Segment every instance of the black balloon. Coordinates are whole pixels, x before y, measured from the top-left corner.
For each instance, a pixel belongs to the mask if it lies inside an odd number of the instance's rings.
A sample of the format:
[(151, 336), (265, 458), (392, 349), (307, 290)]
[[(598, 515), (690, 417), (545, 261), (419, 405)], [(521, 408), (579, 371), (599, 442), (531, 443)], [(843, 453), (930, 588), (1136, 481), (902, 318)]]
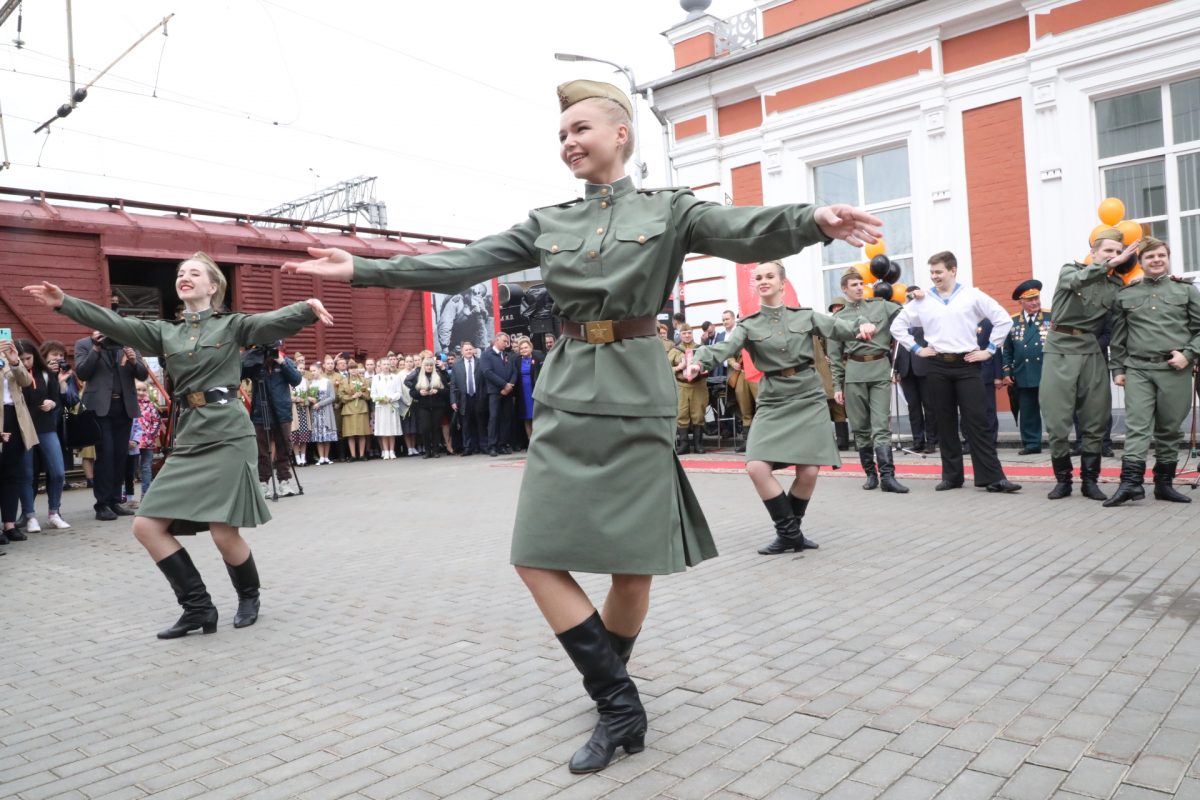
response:
[(901, 269), (899, 265), (894, 262), (890, 262), (888, 270), (883, 280), (890, 283), (897, 283), (901, 277)]
[(893, 295), (893, 287), (891, 283), (881, 280), (873, 284), (874, 297), (886, 300), (891, 300)]
[(878, 280), (887, 280), (887, 276), (892, 264), (889, 258), (885, 254), (880, 254), (871, 259), (870, 265), (870, 271)]

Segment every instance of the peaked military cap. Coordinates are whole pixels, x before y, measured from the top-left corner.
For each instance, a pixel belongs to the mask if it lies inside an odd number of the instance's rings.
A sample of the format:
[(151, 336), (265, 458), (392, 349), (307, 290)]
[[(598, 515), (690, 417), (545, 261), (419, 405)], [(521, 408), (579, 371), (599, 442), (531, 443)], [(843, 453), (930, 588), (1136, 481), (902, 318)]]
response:
[(619, 88), (609, 83), (586, 80), (576, 80), (558, 85), (557, 92), (561, 111), (565, 111), (569, 108), (582, 100), (594, 98), (602, 98), (611, 100), (619, 104), (632, 119), (633, 113), (632, 105), (627, 95)]
[(1042, 282), (1035, 279), (1030, 279), (1023, 282), (1016, 287), (1012, 294), (1012, 300), (1018, 300), (1031, 299), (1040, 296), (1041, 290), (1043, 286)]

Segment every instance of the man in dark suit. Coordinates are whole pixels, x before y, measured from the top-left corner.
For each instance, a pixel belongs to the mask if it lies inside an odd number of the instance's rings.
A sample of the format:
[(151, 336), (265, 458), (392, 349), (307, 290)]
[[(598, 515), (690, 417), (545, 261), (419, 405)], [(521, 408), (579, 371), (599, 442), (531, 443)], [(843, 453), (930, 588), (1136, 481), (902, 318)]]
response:
[[(908, 408), (909, 421), (913, 437), (913, 450), (917, 452), (933, 453), (937, 451), (938, 434), (931, 402), (925, 383), (928, 370), (928, 363), (926, 359), (914, 357), (906, 348), (896, 348), (895, 371)], [(922, 327), (914, 327), (909, 329), (917, 344), (923, 347), (927, 345)]]
[(468, 341), (461, 344), (461, 356), (456, 360), (451, 373), (452, 381), (451, 394), (452, 408), (457, 414), (461, 425), (462, 439), (461, 456), (467, 456), (478, 453), (484, 445), (480, 440), (486, 437), (486, 423), (485, 418), (487, 407), (480, 360), (472, 342)]
[(488, 414), (486, 447), (489, 456), (496, 456), (500, 453), (511, 454), (510, 438), (514, 404), (514, 390), (517, 378), (517, 357), (509, 351), (509, 336), (502, 332), (495, 336), (492, 342), (480, 359), (487, 397)]
[(83, 406), (96, 414), (101, 433), (96, 445), (96, 456), (94, 468), (94, 505), (97, 520), (109, 521), (135, 513), (120, 503), (121, 487), (124, 480), (132, 421), (140, 414), (134, 381), (148, 379), (148, 371), (140, 356), (133, 348), (121, 346), (96, 330), (91, 336), (78, 340), (75, 345), (76, 376), (87, 384), (82, 399)]

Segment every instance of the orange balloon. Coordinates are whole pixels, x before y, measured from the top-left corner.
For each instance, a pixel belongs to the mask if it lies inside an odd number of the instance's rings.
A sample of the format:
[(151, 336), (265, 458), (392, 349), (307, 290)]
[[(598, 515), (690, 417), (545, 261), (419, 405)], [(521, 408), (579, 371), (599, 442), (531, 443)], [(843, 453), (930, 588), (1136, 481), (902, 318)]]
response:
[(1143, 234), (1143, 229), (1141, 224), (1135, 221), (1129, 220), (1119, 222), (1116, 227), (1122, 233), (1123, 243), (1127, 246), (1132, 244), (1142, 238)]
[(876, 256), (886, 252), (886, 245), (883, 239), (879, 239), (873, 244), (867, 244), (864, 249), (868, 262)]
[(1137, 280), (1141, 279), (1144, 274), (1143, 270), (1140, 264), (1131, 270), (1123, 275), (1120, 276), (1124, 284), (1128, 285)]
[(854, 264), (853, 268), (858, 272), (865, 284), (869, 286), (874, 283), (876, 279), (870, 272), (869, 263), (865, 262)]
[(907, 300), (907, 286), (902, 283), (895, 283), (893, 286), (892, 301), (898, 304), (904, 304)]
[(1125, 204), (1119, 199), (1114, 197), (1110, 197), (1103, 200), (1099, 206), (1098, 211), (1098, 215), (1102, 223), (1109, 227), (1115, 226), (1124, 218), (1125, 212)]
[(863, 295), (864, 299), (869, 299), (874, 297), (874, 289), (873, 285), (868, 283), (864, 285), (864, 293)]
[(1089, 245), (1094, 245), (1097, 235), (1103, 231), (1111, 229), (1114, 225), (1102, 224), (1094, 228), (1089, 235)]

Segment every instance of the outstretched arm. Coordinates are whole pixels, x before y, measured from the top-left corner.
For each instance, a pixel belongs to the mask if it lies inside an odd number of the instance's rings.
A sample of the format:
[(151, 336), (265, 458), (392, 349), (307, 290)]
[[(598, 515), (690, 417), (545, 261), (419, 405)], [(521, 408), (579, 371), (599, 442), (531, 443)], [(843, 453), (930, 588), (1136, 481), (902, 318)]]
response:
[(693, 357), (696, 363), (702, 365), (705, 369), (710, 370), (741, 350), (745, 346), (746, 332), (742, 325), (737, 325), (724, 341), (713, 345), (702, 346), (693, 350)]
[(294, 335), (306, 326), (319, 320), (332, 325), (334, 320), (317, 298), (310, 298), (273, 311), (254, 314), (241, 315), (237, 326), (237, 336), (239, 345), (244, 346), (268, 344)]
[(110, 310), (81, 299), (67, 295), (57, 285), (44, 281), (40, 284), (25, 286), (23, 290), (40, 303), (92, 329), (98, 330), (123, 345), (132, 346), (146, 352), (162, 353), (162, 345), (160, 329), (161, 322), (121, 316)]

